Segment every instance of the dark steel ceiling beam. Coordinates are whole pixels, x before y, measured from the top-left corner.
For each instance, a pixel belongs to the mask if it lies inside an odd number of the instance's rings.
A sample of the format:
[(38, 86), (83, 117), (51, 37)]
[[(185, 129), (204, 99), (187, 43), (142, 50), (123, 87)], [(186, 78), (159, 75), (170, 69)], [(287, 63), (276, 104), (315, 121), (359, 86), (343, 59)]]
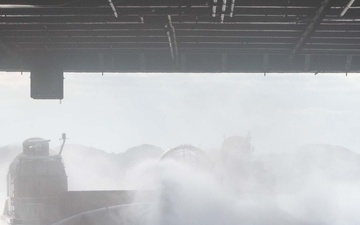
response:
[[(58, 54), (66, 53), (67, 54), (73, 54), (80, 53), (90, 55), (101, 53), (116, 54), (135, 54), (139, 53), (154, 54), (167, 54), (169, 57), (169, 48), (167, 44), (163, 47), (159, 47), (145, 48), (141, 47), (133, 48), (113, 48), (110, 47), (106, 48), (100, 48), (97, 46), (93, 46), (82, 48), (78, 47), (68, 46), (68, 48), (61, 48), (65, 46), (59, 46), (56, 48), (52, 46), (52, 52)], [(179, 52), (180, 56), (185, 53), (186, 54), (235, 54), (239, 55), (248, 54), (261, 54), (259, 55), (268, 54), (288, 54), (288, 49), (272, 48), (253, 47), (245, 48), (205, 48), (195, 47), (189, 46), (191, 47), (181, 48)], [(351, 55), (355, 56), (360, 57), (360, 49), (348, 49), (344, 50), (338, 49), (339, 50), (327, 49), (307, 49), (305, 48), (301, 54), (298, 55), (308, 54), (324, 56), (346, 56)], [(31, 54), (46, 53), (48, 52), (45, 48), (40, 49), (35, 47), (33, 48), (30, 47), (23, 49), (23, 54)]]
[[(169, 43), (166, 41), (161, 42), (151, 42), (147, 43), (127, 42), (88, 42), (84, 43), (70, 42), (65, 42), (47, 43), (47, 47), (50, 49), (57, 48), (57, 49), (66, 48), (90, 48), (88, 49), (97, 48), (101, 49), (116, 48), (143, 48), (168, 47)], [(235, 42), (228, 43), (220, 42), (207, 42), (182, 42), (178, 44), (179, 52), (184, 48), (190, 47), (199, 48), (220, 49), (232, 48), (245, 49), (249, 48), (254, 49), (259, 49), (263, 48), (288, 50), (292, 47), (292, 43), (264, 42), (239, 43)], [(358, 44), (341, 45), (327, 44), (312, 44), (304, 46), (304, 50), (331, 50), (335, 53), (338, 51), (343, 51), (345, 50), (350, 51), (355, 50), (360, 51), (360, 45)], [(23, 49), (30, 49), (43, 48), (43, 43), (33, 43), (29, 42), (27, 43), (16, 43)], [(176, 53), (174, 50), (174, 55)]]
[[(9, 16), (14, 15), (18, 16), (25, 15), (34, 15), (36, 16), (41, 15), (45, 16), (48, 15), (52, 16), (75, 15), (91, 16), (92, 15), (113, 15), (108, 8), (101, 8), (87, 7), (75, 8), (77, 7), (69, 8), (60, 7), (56, 8), (27, 8), (17, 9), (13, 8), (9, 9), (0, 8), (0, 14)], [(235, 6), (233, 13), (240, 16), (243, 15), (284, 15), (284, 13), (291, 15), (305, 15), (312, 16), (316, 12), (316, 8), (283, 8), (279, 7), (269, 8), (263, 7), (259, 8), (253, 7), (245, 7)], [(138, 14), (147, 15), (173, 15), (171, 16), (179, 15), (179, 6), (169, 7), (122, 7), (117, 5), (117, 8), (121, 8), (121, 15), (140, 15)], [(182, 10), (181, 15), (211, 16), (213, 12), (210, 13), (208, 7), (198, 6), (193, 5), (189, 7), (182, 5), (181, 10)], [(338, 9), (335, 9), (333, 15), (338, 15)]]
[[(78, 1), (60, 0), (54, 0), (50, 1), (46, 0), (35, 0), (37, 1), (31, 0), (2, 0), (0, 5), (23, 5), (46, 6), (55, 6), (59, 7), (66, 6), (72, 6), (76, 7), (87, 6), (91, 5), (92, 6), (104, 6), (108, 4), (101, 1), (95, 0)], [(165, 6), (170, 5), (178, 5), (178, 1), (158, 0), (146, 0), (148, 1), (140, 0), (132, 0), (130, 1), (118, 1), (117, 5), (121, 6), (122, 5), (135, 5), (139, 6), (146, 5), (161, 5)], [(193, 0), (191, 1), (195, 4), (204, 4), (204, 5), (209, 1), (205, 0)], [(304, 1), (308, 1), (310, 0), (306, 0)]]
[[(34, 24), (42, 23), (43, 24), (62, 24), (65, 26), (72, 23), (98, 23), (141, 23), (140, 15), (130, 16), (121, 16), (116, 18), (112, 15), (89, 15), (91, 16), (83, 15), (72, 16), (66, 15), (59, 15), (53, 16), (47, 15), (37, 16), (25, 15), (23, 16), (9, 16), (1, 18), (1, 22), (5, 23), (9, 26), (19, 24), (29, 25)], [(300, 21), (297, 16), (290, 16), (285, 19), (283, 15), (271, 16), (251, 16), (243, 15), (230, 18), (231, 17), (227, 18), (226, 23), (249, 24), (253, 23), (272, 24), (305, 24), (305, 22)], [(214, 23), (212, 17), (208, 16), (182, 15), (183, 16), (174, 15), (176, 16), (172, 16), (173, 23)], [(167, 22), (167, 15), (144, 15), (143, 18), (144, 21), (147, 25), (159, 23), (163, 24)], [(311, 17), (304, 18), (303, 17), (303, 21)]]
[[(145, 30), (163, 29), (163, 23), (155, 23), (149, 24), (141, 22), (139, 16), (138, 21), (116, 22), (91, 22), (87, 23), (77, 22), (69, 22), (65, 23), (55, 22), (46, 22), (24, 23), (26, 22), (0, 24), (0, 32), (11, 31), (38, 31), (47, 30), (51, 31), (62, 30), (82, 30), (86, 31), (101, 30), (134, 30), (138, 29)], [(302, 31), (306, 28), (306, 24), (282, 23), (272, 22), (268, 23), (256, 22), (244, 22), (224, 23), (224, 24), (208, 22), (187, 22), (173, 21), (173, 24), (177, 26), (177, 29), (197, 30), (203, 30), (212, 31), (216, 30), (225, 32), (230, 31), (261, 31), (266, 32), (271, 31), (294, 32)], [(359, 23), (322, 23), (317, 25), (317, 31), (323, 31), (348, 32), (359, 31)], [(48, 27), (45, 30), (44, 26)]]
[(289, 56), (290, 61), (291, 60), (300, 52), (302, 47), (315, 29), (316, 29), (316, 27), (321, 21), (323, 17), (328, 6), (330, 6), (330, 4), (332, 0), (323, 0), (321, 5), (317, 11), (314, 18), (306, 28), (304, 32), (301, 36), (300, 38), (293, 49), (292, 50)]
[[(5, 38), (10, 37), (26, 38), (47, 37), (47, 36), (52, 37), (83, 37), (87, 38), (96, 37), (132, 37), (136, 36), (141, 37), (164, 37), (163, 29), (147, 30), (111, 29), (88, 30), (78, 29), (59, 29), (57, 30), (48, 31), (42, 30), (6, 30), (6, 32), (0, 32), (0, 36)], [(177, 29), (177, 36), (199, 37), (203, 38), (210, 37), (234, 38), (239, 37), (249, 38), (254, 37), (291, 38), (298, 38), (302, 31), (273, 31), (251, 30), (223, 30), (219, 29), (209, 30), (199, 30)], [(318, 30), (310, 37), (313, 39), (337, 39), (340, 41), (347, 39), (360, 39), (360, 30), (342, 32), (325, 30)]]
[[(30, 0), (2, 0), (0, 4), (15, 5), (26, 5), (49, 6), (65, 6), (69, 5), (78, 7), (83, 6), (87, 6), (92, 5), (96, 6), (98, 5), (103, 6), (107, 4), (101, 4), (98, 0), (94, 0), (80, 1), (73, 3), (68, 0), (55, 0), (51, 1), (45, 0), (36, 0), (38, 1)], [(160, 0), (146, 0), (148, 1), (140, 0), (132, 0), (130, 1), (120, 1), (116, 4), (119, 6), (126, 5), (135, 5), (139, 6), (148, 5), (156, 5), (165, 6), (174, 5), (178, 5), (178, 1)], [(286, 0), (268, 0), (264, 1), (260, 0), (241, 0), (241, 5), (248, 6), (276, 6), (283, 5), (289, 1)], [(315, 0), (291, 0), (290, 6), (316, 6), (319, 2)], [(210, 0), (192, 0), (191, 3), (196, 4), (206, 5)]]
[[(69, 23), (63, 24), (59, 23), (45, 24), (41, 23), (31, 24), (24, 24), (20, 23), (18, 24), (0, 24), (0, 31), (2, 32), (14, 30), (45, 30), (44, 25), (47, 25), (47, 30), (51, 31), (54, 30), (70, 30), (74, 29), (89, 30), (105, 30), (109, 29), (116, 30), (137, 30), (135, 29), (148, 30), (158, 29), (160, 30), (164, 28), (164, 24), (159, 23), (151, 24), (144, 24), (137, 22), (131, 22), (97, 23), (85, 23), (78, 22), (74, 23)], [(240, 30), (238, 31), (245, 30), (243, 31), (256, 30), (265, 32), (268, 31), (282, 31), (286, 32), (301, 31), (306, 27), (306, 24), (269, 24), (258, 22), (260, 23), (224, 23), (224, 24), (208, 22), (200, 23), (192, 22), (186, 23), (174, 22), (173, 20), (173, 24), (176, 25), (177, 29), (200, 30), (208, 31), (217, 30), (225, 32), (231, 30)], [(338, 29), (340, 26), (325, 26), (329, 30), (333, 28)], [(357, 28), (355, 25), (353, 29)]]
[[(111, 54), (125, 54), (134, 70), (139, 67), (148, 72), (157, 66), (161, 69), (175, 68), (175, 61), (169, 57), (169, 44), (175, 60), (177, 53), (180, 62), (179, 69), (183, 61), (187, 61), (185, 71), (192, 66), (198, 66), (196, 59), (217, 71), (233, 71), (234, 64), (241, 64), (248, 55), (259, 55), (256, 69), (261, 70), (261, 62), (265, 71), (279, 68), (286, 70), (292, 66), (282, 62), (279, 67), (273, 62), (287, 61), (289, 53), (293, 50), (300, 37), (308, 35), (303, 41), (294, 60), (299, 70), (313, 71), (320, 64), (328, 55), (332, 57), (343, 56), (338, 64), (344, 69), (347, 56), (352, 55), (351, 71), (358, 65), (360, 52), (360, 32), (358, 28), (360, 21), (360, 9), (353, 7), (343, 18), (339, 17), (340, 12), (349, 0), (336, 1), (323, 12), (322, 18), (317, 18), (322, 0), (243, 0), (239, 1), (231, 0), (189, 0), (185, 1), (149, 0), (116, 1), (116, 8), (122, 11), (115, 19), (114, 12), (110, 10), (108, 1), (89, 0), (83, 1), (55, 0), (51, 1), (39, 0), (11, 0), (11, 3), (31, 3), (42, 7), (28, 8), (6, 8), (0, 7), (0, 39), (18, 53), (31, 55), (51, 52), (57, 55), (66, 54), (82, 54), (90, 59), (95, 55), (104, 54), (106, 59)], [(123, 68), (114, 63), (114, 67), (104, 60), (105, 68), (110, 70)], [(94, 66), (91, 61), (76, 67), (85, 70)], [(212, 8), (216, 4), (216, 18), (212, 17)], [(272, 54), (282, 54), (282, 60)], [(248, 70), (246, 66), (238, 65), (240, 69)], [(154, 61), (162, 62), (161, 66), (153, 64)], [(225, 18), (223, 25), (221, 22), (222, 12)], [(150, 57), (155, 54), (160, 54), (160, 58)], [(164, 31), (164, 24), (168, 24), (168, 29)], [(75, 57), (70, 63), (77, 63)], [(310, 26), (312, 32), (306, 33)], [(114, 62), (118, 62), (116, 56), (114, 56)], [(214, 59), (206, 61), (206, 57)], [(175, 51), (175, 44), (179, 45)], [(185, 56), (190, 58), (181, 60)], [(224, 13), (222, 6), (226, 7)]]
[[(259, 36), (237, 37), (232, 37), (216, 36), (212, 37), (200, 36), (189, 36), (177, 35), (177, 39), (181, 42), (187, 42), (222, 43), (220, 44), (235, 43), (243, 44), (250, 43), (283, 43), (292, 44), (296, 37), (285, 37)], [(77, 43), (81, 42), (86, 43), (97, 43), (95, 42), (104, 43), (125, 43), (129, 42), (134, 43), (149, 43), (166, 42), (167, 40), (165, 36), (154, 37), (140, 36), (125, 36), (111, 37), (107, 36), (91, 37), (59, 37), (55, 36), (50, 38), (52, 43), (64, 42), (65, 43)], [(348, 38), (344, 39), (330, 38), (312, 38), (311, 43), (307, 43), (307, 45), (339, 45), (343, 46), (348, 45), (353, 45), (360, 44), (360, 38)], [(13, 37), (3, 37), (2, 39), (12, 43), (43, 43), (49, 41), (48, 37), (44, 36), (32, 37)]]
[[(116, 30), (108, 29), (91, 30), (75, 29), (60, 29), (56, 30), (47, 31), (43, 30), (8, 30), (5, 32), (0, 32), (0, 37), (12, 37), (14, 36), (26, 38), (41, 37), (48, 37), (46, 36), (55, 37), (99, 37), (107, 36), (112, 37), (131, 37), (135, 36), (144, 37), (161, 37), (164, 33), (163, 29), (149, 30), (143, 30), (115, 29)], [(282, 38), (293, 37), (297, 38), (302, 31), (291, 32), (273, 31), (261, 31), (251, 30), (253, 31), (245, 30), (185, 30), (181, 30), (177, 29), (177, 33), (179, 36), (200, 37), (225, 37), (250, 37), (254, 36), (265, 37), (277, 37)], [(345, 36), (339, 32), (318, 32), (313, 36), (320, 37), (336, 37), (359, 37), (360, 31), (358, 32), (349, 33)]]
[[(12, 43), (41, 43), (48, 42), (49, 37), (53, 43), (62, 42), (70, 42), (77, 43), (82, 42), (86, 43), (90, 42), (94, 43), (98, 42), (109, 43), (119, 43), (123, 42), (146, 43), (167, 42), (168, 40), (165, 35), (162, 36), (153, 37), (143, 36), (118, 36), (110, 37), (112, 36), (82, 37), (68, 37), (64, 36), (60, 37), (56, 36), (47, 36), (27, 37), (19, 36), (21, 37), (13, 36), (3, 37), (2, 39)], [(221, 36), (196, 36), (176, 35), (176, 39), (180, 42), (208, 42), (231, 43), (240, 43), (263, 42), (267, 42), (274, 43), (278, 42), (291, 44), (297, 38), (293, 37), (281, 37), (261, 36), (239, 37), (235, 36), (231, 37)], [(313, 42), (316, 43), (322, 43), (324, 42), (341, 44), (342, 42), (336, 39), (325, 40), (321, 39), (318, 39)], [(345, 44), (354, 43), (360, 43), (360, 39), (351, 39)], [(165, 30), (170, 32), (170, 29)]]

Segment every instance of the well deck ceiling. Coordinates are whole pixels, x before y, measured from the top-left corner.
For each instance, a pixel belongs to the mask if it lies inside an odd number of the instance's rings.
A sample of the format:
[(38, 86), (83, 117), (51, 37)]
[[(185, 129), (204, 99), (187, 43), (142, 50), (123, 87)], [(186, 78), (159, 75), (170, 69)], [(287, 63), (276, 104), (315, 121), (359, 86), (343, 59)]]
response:
[(2, 0), (0, 4), (0, 70), (26, 70), (50, 59), (58, 64), (66, 71), (135, 72), (317, 72), (360, 72), (360, 0), (351, 1), (347, 0), (168, 0), (20, 0)]

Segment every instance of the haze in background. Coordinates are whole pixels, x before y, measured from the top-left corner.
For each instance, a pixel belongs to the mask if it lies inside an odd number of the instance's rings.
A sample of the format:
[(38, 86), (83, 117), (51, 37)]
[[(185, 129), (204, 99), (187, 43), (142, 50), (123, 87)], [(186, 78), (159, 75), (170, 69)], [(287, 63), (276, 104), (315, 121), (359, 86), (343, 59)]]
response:
[[(170, 160), (160, 162), (158, 159), (162, 152), (158, 147), (146, 145), (141, 145), (119, 154), (107, 153), (102, 150), (78, 145), (68, 145), (63, 153), (63, 158), (67, 172), (70, 190), (96, 190), (143, 189), (156, 191), (153, 204), (145, 217), (135, 214), (135, 218), (148, 220), (147, 225), (170, 224), (189, 224), (236, 225), (244, 223), (261, 225), (276, 224), (293, 225), (298, 224), (356, 225), (360, 223), (358, 212), (360, 205), (360, 195), (358, 191), (360, 187), (360, 155), (340, 146), (324, 145), (308, 145), (291, 152), (283, 153), (261, 154), (238, 162), (238, 158), (232, 158), (238, 167), (227, 167), (220, 156), (211, 155), (213, 167), (190, 167)], [(6, 173), (9, 163), (21, 150), (21, 146), (5, 146), (0, 148), (0, 210), (3, 207), (6, 189)], [(220, 148), (214, 151), (220, 153)]]
[(287, 151), (308, 143), (320, 143), (333, 144), (347, 147), (356, 152), (360, 152), (359, 124), (360, 106), (360, 77), (356, 74), (351, 74), (347, 77), (343, 74), (319, 74), (315, 76), (311, 74), (269, 74), (265, 77), (259, 74), (107, 74), (65, 74), (65, 98), (62, 102), (50, 100), (31, 100), (29, 86), (30, 81), (28, 73), (0, 73), (0, 146), (10, 144), (18, 144), (28, 137), (37, 136), (52, 139), (52, 146), (60, 145), (58, 139), (63, 131), (70, 137), (69, 143), (78, 143), (102, 149), (108, 152), (122, 152), (133, 146), (146, 143), (156, 145), (166, 149), (186, 142), (206, 149), (220, 147), (225, 136), (238, 135), (245, 135), (250, 131), (256, 152), (272, 152)]
[[(1, 153), (3, 161), (0, 165), (0, 204), (4, 203), (6, 170), (15, 153), (19, 152), (21, 142), (28, 137), (37, 136), (52, 139), (52, 149), (59, 145), (58, 138), (63, 131), (67, 132), (71, 143), (80, 143), (87, 146), (67, 145), (63, 155), (68, 174), (70, 190), (102, 190), (143, 187), (162, 187), (155, 201), (153, 224), (170, 224), (220, 224), (234, 224), (249, 223), (262, 225), (267, 224), (360, 224), (358, 216), (360, 179), (359, 116), (360, 79), (354, 73), (349, 76), (321, 74), (317, 76), (308, 74), (290, 75), (279, 75), (271, 74), (266, 77), (256, 74), (174, 74), (170, 75), (142, 74), (102, 75), (66, 74), (65, 98), (61, 105), (58, 101), (36, 101), (29, 98), (29, 74), (0, 74), (0, 147)], [(239, 183), (229, 184), (223, 179), (225, 172), (221, 170), (221, 159), (215, 160), (217, 168), (209, 172), (195, 172), (176, 164), (160, 163), (156, 160), (163, 150), (186, 142), (201, 147), (219, 155), (224, 136), (239, 135), (245, 136), (250, 130), (257, 155), (245, 169), (251, 171), (261, 165), (254, 178), (259, 177), (260, 182), (255, 187), (238, 192), (239, 188), (248, 187), (239, 171), (229, 171), (239, 175)], [(155, 214), (165, 206), (169, 206), (163, 215)], [(301, 148), (297, 147), (307, 143), (322, 143), (326, 145), (308, 145)], [(262, 195), (264, 190), (272, 190), (266, 196)], [(153, 162), (145, 162), (152, 157)]]

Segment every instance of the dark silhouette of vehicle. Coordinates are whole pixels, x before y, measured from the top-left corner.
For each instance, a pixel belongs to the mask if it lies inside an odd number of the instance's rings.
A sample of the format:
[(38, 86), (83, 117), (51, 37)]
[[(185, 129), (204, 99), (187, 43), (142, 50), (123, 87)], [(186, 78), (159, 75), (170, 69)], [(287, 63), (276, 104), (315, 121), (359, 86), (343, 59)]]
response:
[(58, 200), (61, 194), (67, 192), (68, 187), (67, 182), (67, 177), (61, 155), (50, 155), (49, 148), (49, 141), (41, 138), (29, 138), (23, 142), (23, 152), (16, 157), (10, 165), (7, 178), (7, 192), (8, 198), (5, 207), (4, 214), (11, 224), (50, 224), (60, 219)]

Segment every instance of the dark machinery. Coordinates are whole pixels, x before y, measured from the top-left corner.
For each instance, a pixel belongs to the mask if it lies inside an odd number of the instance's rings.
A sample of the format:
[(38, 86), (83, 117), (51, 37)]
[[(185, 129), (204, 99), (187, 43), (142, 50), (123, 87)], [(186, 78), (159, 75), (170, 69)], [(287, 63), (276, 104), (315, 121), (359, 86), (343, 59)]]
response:
[[(160, 220), (159, 224), (167, 224), (166, 217), (162, 217), (163, 213), (167, 213), (170, 208), (154, 212), (152, 207), (157, 202), (153, 200), (157, 195), (155, 194), (156, 190), (150, 191), (123, 190), (115, 191), (68, 191), (67, 178), (61, 155), (66, 138), (64, 134), (62, 138), (64, 142), (58, 155), (51, 155), (49, 148), (49, 141), (41, 138), (31, 138), (24, 141), (23, 146), (23, 152), (14, 159), (10, 166), (8, 176), (8, 197), (3, 215), (8, 225), (106, 225), (131, 225), (148, 224), (154, 215)], [(174, 159), (188, 164), (211, 169), (211, 162), (205, 153), (200, 149), (190, 145), (181, 145), (165, 152), (159, 160), (165, 160)], [(235, 138), (228, 138), (223, 147), (223, 152), (227, 149), (242, 147), (248, 151), (247, 139)], [(284, 214), (284, 218), (279, 217), (279, 222), (274, 224), (290, 224), (283, 221), (287, 218)], [(294, 224), (303, 224), (301, 223), (291, 223)]]
[(50, 155), (49, 150), (49, 141), (41, 138), (31, 138), (23, 141), (23, 152), (14, 159), (10, 166), (7, 178), (7, 190), (8, 198), (6, 203), (4, 216), (9, 219), (8, 223), (15, 224), (50, 224), (56, 221), (60, 218), (58, 207), (58, 197), (68, 189), (66, 172), (62, 160), (61, 155)]
[(63, 133), (62, 138), (63, 142), (58, 154), (51, 154), (49, 148), (49, 141), (42, 138), (29, 138), (23, 142), (23, 152), (18, 155), (10, 165), (7, 178), (7, 197), (2, 218), (8, 225), (49, 225), (70, 218), (90, 213), (90, 212), (114, 206), (120, 206), (133, 203), (136, 194), (137, 201), (146, 201), (149, 195), (147, 191), (139, 192), (134, 190), (102, 191), (68, 191), (68, 186), (67, 177), (61, 155), (67, 137)]

